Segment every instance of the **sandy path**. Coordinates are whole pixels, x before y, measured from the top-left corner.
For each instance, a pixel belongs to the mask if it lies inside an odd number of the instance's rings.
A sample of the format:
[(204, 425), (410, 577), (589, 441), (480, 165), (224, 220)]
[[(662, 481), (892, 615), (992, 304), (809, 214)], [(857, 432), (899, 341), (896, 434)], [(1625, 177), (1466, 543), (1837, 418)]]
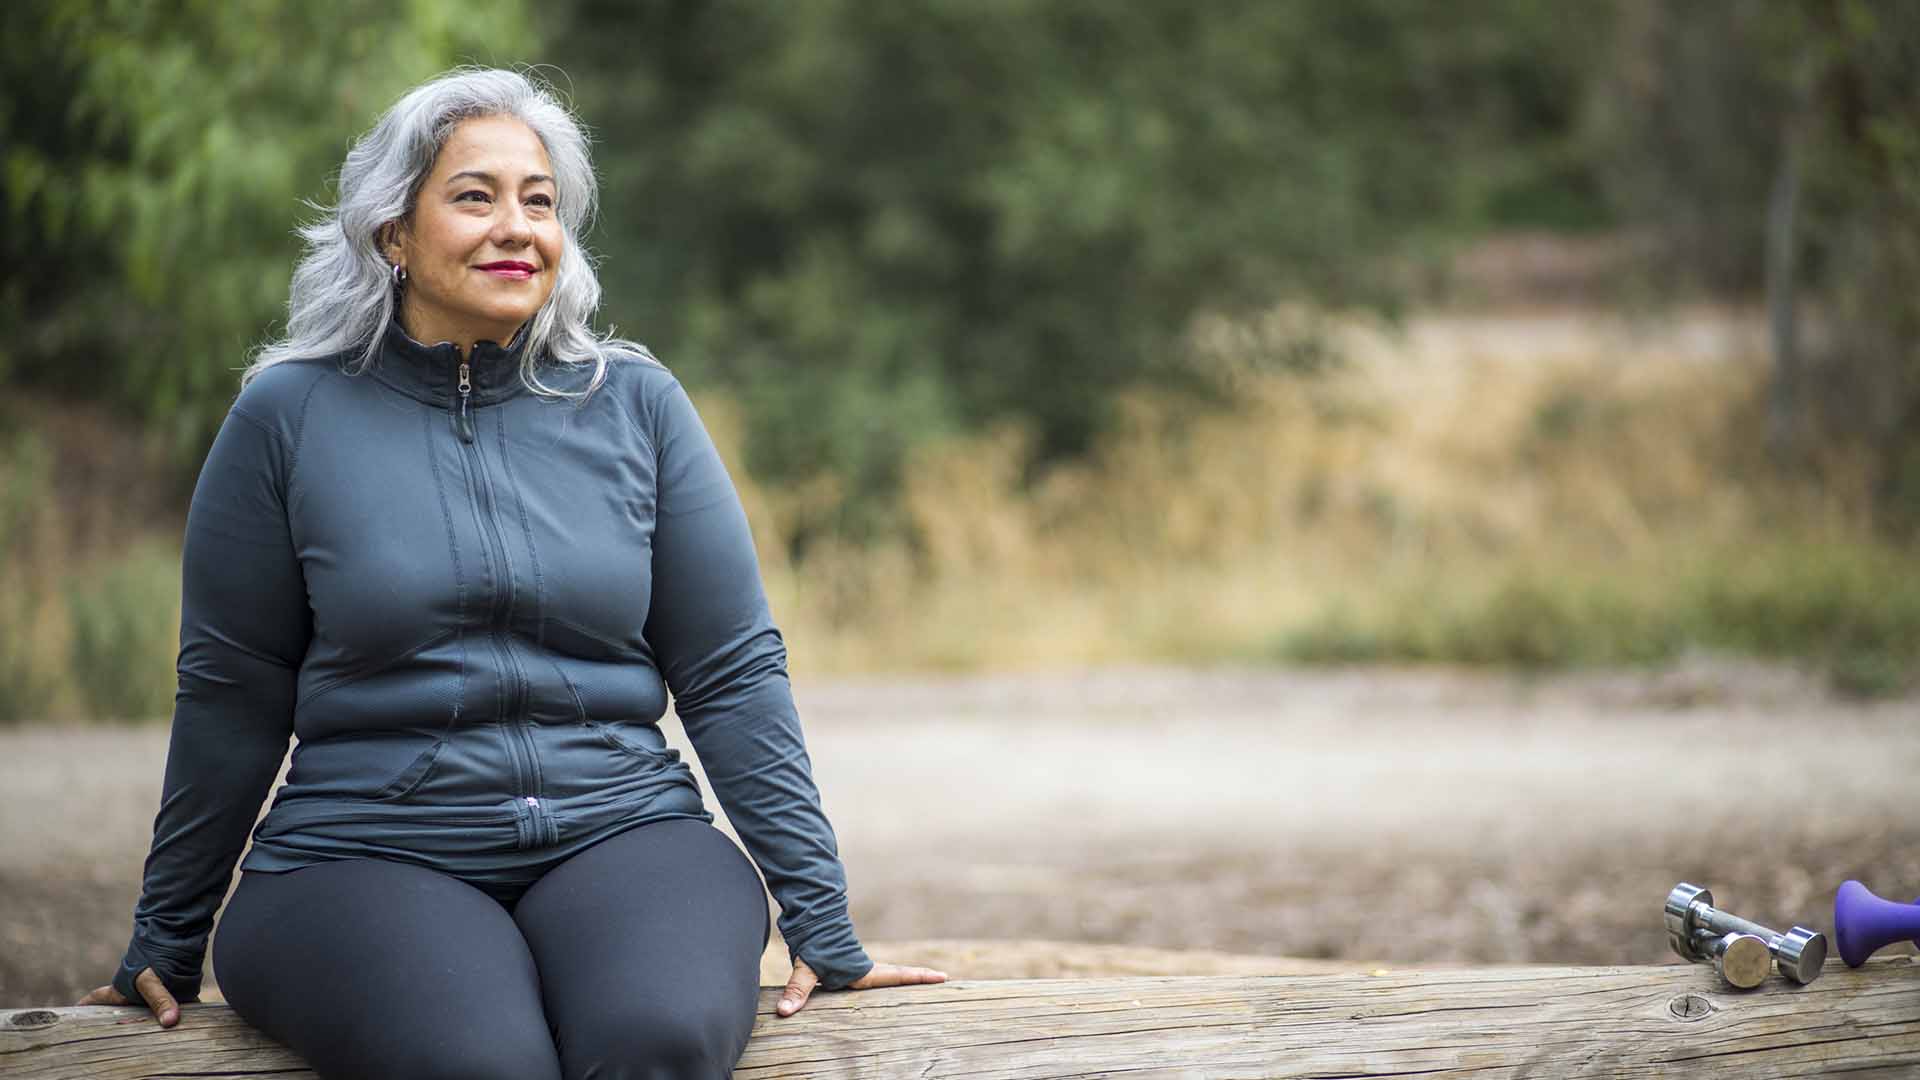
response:
[[(1861, 704), (1831, 700), (1785, 671), (1702, 666), (1658, 676), (1594, 676), (1535, 681), (1461, 675), (1140, 670), (1074, 675), (816, 683), (798, 689), (815, 768), (850, 871), (856, 923), (869, 943), (932, 939), (1048, 939), (1368, 962), (1660, 962), (1667, 958), (1658, 906), (1680, 879), (1711, 885), (1725, 905), (1758, 920), (1826, 926), (1833, 888), (1848, 875), (1903, 899), (1920, 893), (1920, 702)], [(0, 956), (0, 1005), (56, 999), (105, 978), (123, 945), (164, 761), (165, 731), (37, 730), (0, 733)], [(977, 974), (1037, 974), (1098, 965), (1084, 953), (972, 950)], [(1133, 953), (1131, 968), (1162, 962), (1159, 954)]]

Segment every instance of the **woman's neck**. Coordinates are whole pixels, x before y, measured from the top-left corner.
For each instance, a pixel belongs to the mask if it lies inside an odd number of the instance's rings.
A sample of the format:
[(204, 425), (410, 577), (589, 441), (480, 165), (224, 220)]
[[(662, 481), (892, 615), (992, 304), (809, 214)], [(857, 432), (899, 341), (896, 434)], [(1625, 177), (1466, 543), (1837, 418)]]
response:
[(520, 323), (507, 327), (494, 326), (476, 326), (469, 322), (434, 317), (434, 313), (422, 311), (408, 297), (395, 314), (402, 328), (413, 339), (425, 345), (448, 343), (454, 345), (463, 360), (468, 359), (476, 342), (488, 340), (505, 347), (518, 331)]

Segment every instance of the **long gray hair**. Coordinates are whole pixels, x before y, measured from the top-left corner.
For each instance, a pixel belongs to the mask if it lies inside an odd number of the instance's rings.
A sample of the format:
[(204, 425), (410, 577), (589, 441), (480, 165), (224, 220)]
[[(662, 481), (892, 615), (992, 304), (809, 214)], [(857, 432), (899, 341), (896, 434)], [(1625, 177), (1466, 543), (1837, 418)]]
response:
[[(286, 360), (357, 351), (356, 375), (372, 364), (397, 305), (391, 267), (376, 245), (380, 228), (407, 215), (451, 131), (464, 119), (508, 115), (526, 123), (543, 143), (555, 175), (556, 211), (566, 237), (553, 291), (523, 332), (528, 342), (522, 353), (520, 377), (534, 392), (556, 396), (585, 396), (604, 381), (609, 354), (654, 359), (643, 345), (593, 331), (587, 323), (600, 302), (601, 287), (581, 239), (596, 209), (597, 190), (584, 129), (550, 87), (514, 71), (461, 66), (405, 93), (348, 151), (339, 175), (337, 204), (298, 231), (307, 245), (291, 279), (286, 337), (260, 347), (242, 378), (243, 385), (269, 366)], [(564, 365), (593, 365), (589, 386), (572, 394), (542, 384), (535, 369), (543, 353)]]

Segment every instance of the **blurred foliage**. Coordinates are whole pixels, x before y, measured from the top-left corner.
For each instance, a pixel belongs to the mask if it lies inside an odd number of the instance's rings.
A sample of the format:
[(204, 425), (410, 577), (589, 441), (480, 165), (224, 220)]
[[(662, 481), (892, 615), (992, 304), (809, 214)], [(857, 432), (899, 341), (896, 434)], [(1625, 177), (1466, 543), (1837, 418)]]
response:
[(1431, 583), (1381, 605), (1378, 614), (1362, 614), (1340, 604), (1329, 605), (1318, 617), (1284, 635), (1277, 650), (1286, 659), (1321, 663), (1448, 662), (1542, 670), (1672, 662), (1689, 649), (1798, 660), (1820, 667), (1838, 692), (1870, 697), (1908, 692), (1920, 685), (1920, 588), (1909, 559), (1880, 547), (1852, 542), (1775, 542), (1721, 551), (1686, 568), (1601, 570), (1558, 567), (1544, 571), (1522, 567), (1467, 588)]
[[(247, 357), (282, 316), (304, 200), (324, 205), (345, 147), (403, 90), (452, 65), (540, 62), (595, 132), (604, 217), (595, 235), (611, 324), (654, 347), (722, 415), (717, 389), (738, 406), (743, 487), (806, 609), (912, 636), (928, 596), (997, 617), (1052, 582), (1089, 642), (1121, 621), (1101, 607), (1137, 593), (1168, 628), (1157, 648), (1196, 658), (1290, 625), (1288, 655), (1466, 659), (1547, 666), (1654, 659), (1696, 646), (1820, 657), (1853, 686), (1902, 685), (1914, 668), (1912, 566), (1883, 547), (1920, 522), (1920, 54), (1920, 5), (1902, 0), (1539, 0), (1139, 3), (1092, 0), (815, 0), (786, 4), (730, 0), (345, 0), (333, 4), (16, 0), (0, 13), (0, 378), (26, 401), (78, 401), (161, 432), (188, 483)], [(1327, 388), (1341, 370), (1325, 327), (1422, 299), (1457, 246), (1511, 228), (1596, 232), (1657, 257), (1629, 277), (1649, 296), (1758, 296), (1788, 251), (1790, 309), (1804, 308), (1805, 369), (1785, 401), (1803, 413), (1797, 472), (1773, 480), (1847, 507), (1834, 552), (1809, 541), (1776, 558), (1608, 575), (1528, 560), (1605, 536), (1624, 553), (1742, 548), (1727, 530), (1761, 530), (1756, 492), (1769, 415), (1695, 415), (1719, 398), (1613, 396), (1602, 373), (1526, 396), (1525, 426), (1497, 447), (1371, 448), (1335, 398), (1281, 407), (1287, 381)], [(130, 546), (70, 557), (51, 524), (15, 512), (66, 498), (68, 457), (0, 430), (0, 712), (64, 704), (157, 638), (85, 583), (108, 571), (145, 605), (161, 562)], [(1248, 574), (1323, 539), (1364, 565), (1333, 584), (1393, 603), (1274, 616)], [(1435, 536), (1495, 560), (1444, 595), (1373, 578), (1380, 563), (1421, 557), (1447, 575)], [(1001, 626), (957, 624), (944, 654), (966, 664)], [(1490, 428), (1496, 385), (1484, 381), (1456, 422), (1467, 436)], [(1238, 560), (1227, 589), (1196, 594), (1179, 575)], [(1403, 477), (1442, 474), (1443, 449), (1477, 465), (1423, 493)], [(1210, 426), (1225, 399), (1266, 429)], [(1374, 408), (1378, 418), (1432, 416), (1428, 399)], [(55, 652), (86, 676), (37, 683)], [(147, 708), (150, 689), (132, 689), (99, 709)], [(1238, 596), (1245, 623), (1221, 627), (1221, 606)]]
[(1493, 212), (1580, 217), (1578, 187), (1552, 207), (1577, 109), (1583, 48), (1550, 5), (1492, 0), (1470, 21), (1445, 5), (1363, 0), (1338, 4), (1113, 4), (1088, 0), (903, 0), (897, 3), (579, 2), (552, 38), (585, 112), (602, 132), (609, 308), (691, 381), (718, 383), (746, 401), (752, 471), (786, 483), (826, 473), (835, 479), (814, 526), (860, 536), (889, 508), (905, 451), (932, 436), (1012, 419), (1035, 432), (1029, 466), (1080, 453), (1112, 422), (1118, 396), (1141, 383), (1212, 393), (1189, 343), (1196, 316), (1262, 311), (1282, 299), (1385, 307), (1400, 294), (1382, 256), (1416, 256)]
[(149, 541), (94, 572), (68, 582), (68, 607), (72, 627), (67, 668), (90, 716), (107, 719), (142, 719), (170, 715), (176, 686), (174, 659), (178, 648), (180, 563), (178, 551), (167, 545)]
[(528, 40), (521, 5), (511, 0), (346, 0), (325, 4), (229, 3), (222, 0), (16, 0), (0, 7), (0, 206), (6, 274), (0, 294), (0, 376), (111, 403), (170, 430), (186, 466), (197, 460), (235, 390), (248, 353), (284, 312), (303, 198), (323, 201), (349, 141), (404, 89), (462, 59), (502, 62), (524, 59), (498, 45)]
[(57, 693), (57, 680), (35, 634), (47, 600), (45, 584), (35, 560), (41, 545), (39, 508), (48, 496), (53, 458), (44, 440), (32, 431), (14, 424), (6, 411), (0, 409), (0, 726), (40, 718)]
[(1806, 371), (1779, 388), (1802, 465), (1849, 444), (1864, 446), (1876, 459), (1883, 521), (1903, 531), (1920, 527), (1920, 294), (1912, 285), (1920, 276), (1920, 5), (1903, 0), (1618, 0), (1612, 53), (1591, 90), (1590, 125), (1593, 165), (1623, 220), (1648, 228), (1659, 248), (1648, 277), (1665, 289), (1688, 282), (1748, 296), (1765, 284), (1770, 201), (1790, 179), (1798, 210), (1780, 236), (1798, 269), (1794, 286), (1776, 292), (1775, 303), (1811, 307), (1820, 317), (1805, 336)]
[[(1920, 522), (1920, 305), (1911, 289), (1920, 256), (1920, 6), (1895, 0), (1666, 0), (1421, 2), (1117, 4), (1088, 0), (812, 0), (794, 5), (725, 0), (258, 3), (19, 0), (0, 9), (1, 377), (120, 407), (166, 427), (187, 471), (213, 430), (249, 347), (268, 337), (283, 309), (302, 198), (321, 202), (348, 140), (404, 89), (458, 61), (508, 65), (540, 58), (599, 134), (607, 318), (658, 350), (690, 383), (723, 386), (744, 403), (750, 469), (797, 493), (796, 546), (816, 535), (873, 536), (897, 522), (900, 463), (928, 439), (1010, 421), (1031, 431), (1025, 471), (1079, 454), (1112, 425), (1120, 396), (1143, 385), (1216, 400), (1230, 393), (1195, 356), (1195, 322), (1291, 302), (1392, 311), (1449, 245), (1491, 227), (1627, 227), (1663, 241), (1657, 273), (1745, 291), (1760, 283), (1768, 196), (1790, 156), (1805, 172), (1796, 243), (1808, 299), (1828, 314), (1807, 409), (1825, 419), (1813, 442), (1865, 440), (1880, 460), (1883, 501)], [(1326, 354), (1299, 340), (1269, 342), (1264, 361), (1280, 368)]]
[(147, 717), (165, 715), (172, 691), (179, 591), (178, 514), (186, 501), (168, 483), (172, 463), (141, 431), (97, 405), (75, 405), (45, 396), (17, 392), (0, 399), (0, 725), (91, 717)]

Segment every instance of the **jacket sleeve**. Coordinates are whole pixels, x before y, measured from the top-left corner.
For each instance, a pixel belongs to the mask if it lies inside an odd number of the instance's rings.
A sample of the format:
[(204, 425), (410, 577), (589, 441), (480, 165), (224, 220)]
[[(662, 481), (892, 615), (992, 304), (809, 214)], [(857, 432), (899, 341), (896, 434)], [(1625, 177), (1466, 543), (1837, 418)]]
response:
[(793, 960), (805, 959), (828, 989), (844, 988), (873, 967), (857, 939), (849, 916), (845, 873), (813, 777), (789, 683), (784, 642), (770, 615), (745, 514), (721, 459), (691, 402), (677, 382), (670, 381), (655, 396), (650, 416), (658, 462), (658, 497), (652, 559), (652, 600), (645, 633), (675, 702), (675, 709), (722, 805), (782, 909), (778, 925)]
[(129, 946), (112, 984), (135, 1003), (142, 1000), (133, 979), (150, 965), (179, 1001), (198, 1000), (206, 942), (235, 864), (289, 745), (296, 674), (307, 647), (310, 623), (304, 580), (290, 541), (285, 484), (289, 465), (282, 436), (236, 406), (223, 423), (203, 466), (190, 506), (183, 547), (181, 627), (177, 690), (162, 794)]

